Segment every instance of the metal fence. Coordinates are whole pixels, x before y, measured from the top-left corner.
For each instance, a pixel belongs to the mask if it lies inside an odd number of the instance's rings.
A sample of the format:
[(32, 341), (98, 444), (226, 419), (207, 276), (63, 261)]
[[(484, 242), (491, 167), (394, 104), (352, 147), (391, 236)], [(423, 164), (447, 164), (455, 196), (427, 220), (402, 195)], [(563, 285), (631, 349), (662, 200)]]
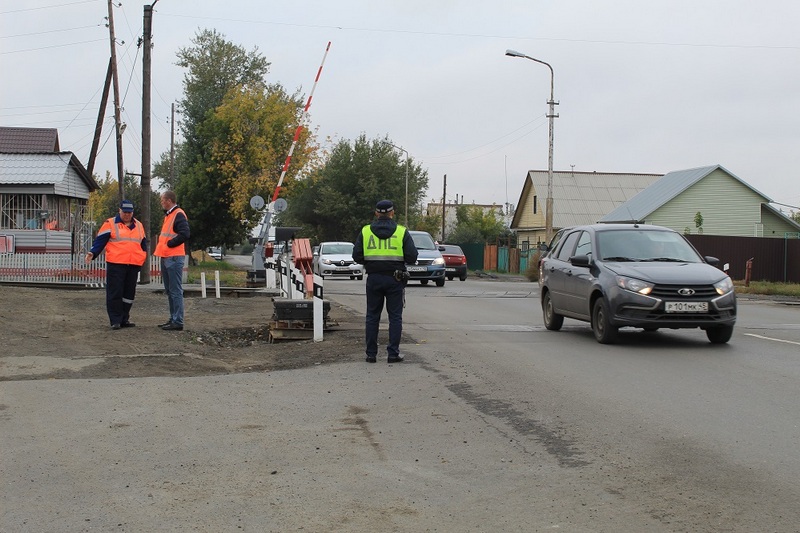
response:
[(782, 238), (743, 237), (708, 235), (685, 235), (688, 239), (702, 255), (717, 257), (720, 261), (719, 267), (723, 268), (725, 264), (729, 265), (728, 274), (735, 280), (745, 279), (746, 262), (753, 258), (751, 280), (759, 281), (800, 283), (800, 233), (788, 233)]
[[(104, 287), (106, 278), (106, 263), (104, 254), (87, 265), (83, 256), (77, 256), (68, 254), (30, 253), (0, 255), (0, 282), (29, 283), (43, 283), (81, 285), (89, 287)], [(160, 258), (151, 256), (149, 264), (150, 268), (151, 283), (158, 284), (162, 283), (160, 264)], [(184, 267), (184, 282), (187, 274), (188, 267)]]

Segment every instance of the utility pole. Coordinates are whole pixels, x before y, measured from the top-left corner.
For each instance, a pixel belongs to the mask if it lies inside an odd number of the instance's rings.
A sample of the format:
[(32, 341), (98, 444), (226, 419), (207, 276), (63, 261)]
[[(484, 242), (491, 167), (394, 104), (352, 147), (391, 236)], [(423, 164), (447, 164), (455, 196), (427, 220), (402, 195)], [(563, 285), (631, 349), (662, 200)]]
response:
[(445, 242), (446, 213), (446, 187), (447, 189), (446, 182), (446, 173), (444, 176), (443, 185), (442, 208), (442, 223), (441, 242)]
[(122, 143), (122, 137), (123, 127), (121, 121), (121, 109), (119, 83), (117, 67), (116, 52), (116, 42), (114, 30), (113, 11), (113, 0), (108, 0), (108, 21), (110, 36), (110, 44), (113, 86), (114, 92), (115, 121), (116, 133), (118, 182), (119, 184), (119, 200), (124, 200), (124, 173)]
[(174, 187), (175, 181), (175, 152), (174, 145), (175, 123), (175, 106), (174, 101), (171, 105), (171, 117), (170, 122), (171, 126), (170, 149), (170, 182), (172, 187)]
[(88, 174), (92, 177), (102, 131), (102, 127), (110, 89), (112, 73), (112, 62), (109, 60), (105, 82), (97, 119), (94, 135), (87, 168)]
[[(152, 5), (144, 5), (143, 14), (143, 37), (142, 41), (143, 49), (143, 65), (142, 144), (140, 217), (149, 242), (153, 242), (150, 225), (151, 211), (150, 205), (151, 189), (151, 75), (152, 17), (153, 6), (159, 0), (155, 0)], [(140, 283), (145, 284), (150, 284), (150, 253), (148, 249), (145, 266), (140, 273)]]

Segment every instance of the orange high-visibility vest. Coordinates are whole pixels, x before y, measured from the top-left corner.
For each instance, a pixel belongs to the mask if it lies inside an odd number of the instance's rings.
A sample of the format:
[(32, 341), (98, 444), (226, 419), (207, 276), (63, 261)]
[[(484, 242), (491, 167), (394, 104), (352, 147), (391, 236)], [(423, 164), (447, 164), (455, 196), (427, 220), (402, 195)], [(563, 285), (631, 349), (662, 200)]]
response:
[(142, 249), (141, 244), (145, 237), (145, 233), (142, 223), (135, 219), (132, 220), (135, 228), (132, 229), (123, 222), (115, 223), (115, 218), (109, 218), (100, 229), (99, 233), (106, 231), (110, 231), (110, 237), (105, 249), (106, 257), (106, 261), (110, 263), (124, 264), (140, 266), (143, 265), (146, 259), (146, 251)]
[(171, 248), (167, 245), (168, 241), (177, 236), (177, 233), (174, 232), (173, 225), (176, 217), (179, 212), (186, 216), (184, 211), (178, 207), (176, 208), (166, 216), (162, 225), (161, 233), (159, 235), (154, 255), (160, 257), (185, 256), (185, 247), (183, 243), (178, 246)]

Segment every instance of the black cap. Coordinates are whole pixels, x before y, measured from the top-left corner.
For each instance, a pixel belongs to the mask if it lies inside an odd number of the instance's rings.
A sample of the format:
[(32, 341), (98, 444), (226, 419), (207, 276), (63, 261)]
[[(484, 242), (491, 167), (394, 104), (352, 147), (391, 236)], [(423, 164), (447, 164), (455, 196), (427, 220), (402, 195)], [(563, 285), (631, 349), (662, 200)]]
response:
[(124, 212), (133, 212), (134, 210), (134, 205), (132, 201), (128, 200), (123, 200), (120, 204), (120, 209)]
[(388, 213), (394, 211), (394, 206), (392, 200), (382, 200), (377, 203), (376, 208), (376, 212), (381, 213)]

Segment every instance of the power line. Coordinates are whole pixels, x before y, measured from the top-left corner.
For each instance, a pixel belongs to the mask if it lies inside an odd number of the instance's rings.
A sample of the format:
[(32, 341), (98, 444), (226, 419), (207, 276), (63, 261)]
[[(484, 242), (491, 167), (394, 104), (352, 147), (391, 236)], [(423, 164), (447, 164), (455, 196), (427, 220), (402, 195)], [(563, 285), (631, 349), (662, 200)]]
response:
[(173, 14), (160, 12), (160, 16), (173, 17), (236, 23), (257, 24), (303, 28), (361, 32), (404, 34), (447, 37), (498, 39), (511, 39), (523, 41), (562, 42), (596, 44), (604, 44), (642, 46), (659, 46), (682, 47), (747, 49), (788, 50), (800, 50), (800, 46), (794, 45), (749, 45), (718, 43), (703, 43), (652, 41), (637, 41), (565, 38), (551, 37), (535, 37), (487, 34), (443, 32), (381, 28), (353, 27), (329, 25), (320, 25), (257, 20), (234, 19), (219, 17), (207, 17), (192, 15)]

